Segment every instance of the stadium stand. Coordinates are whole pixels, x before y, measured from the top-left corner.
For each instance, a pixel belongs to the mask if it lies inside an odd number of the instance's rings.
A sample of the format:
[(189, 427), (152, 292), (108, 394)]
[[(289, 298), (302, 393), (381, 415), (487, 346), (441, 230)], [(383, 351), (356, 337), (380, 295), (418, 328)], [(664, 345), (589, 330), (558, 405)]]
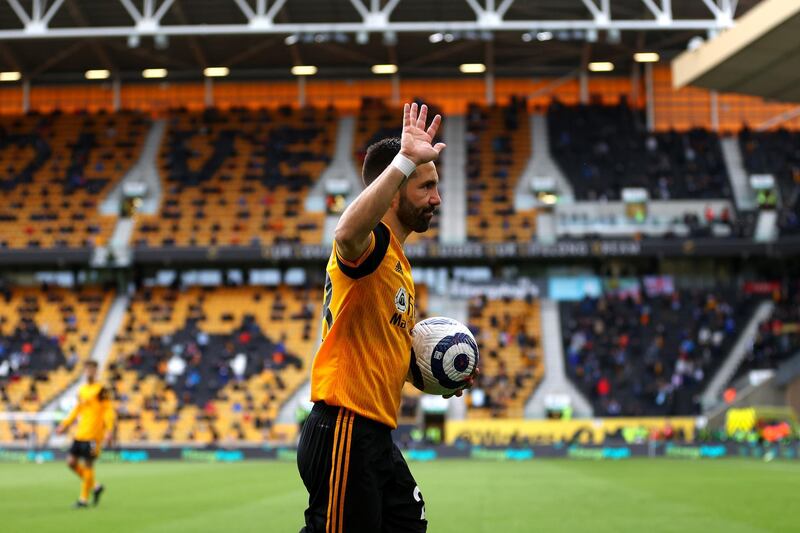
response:
[(108, 241), (116, 221), (115, 217), (99, 215), (97, 205), (115, 182), (131, 167), (138, 157), (148, 124), (140, 113), (123, 112), (113, 114), (60, 114), (12, 116), (0, 118), (0, 189), (4, 198), (0, 208), (0, 248), (10, 249), (29, 248), (83, 248), (103, 245)]
[(730, 198), (732, 193), (717, 134), (699, 127), (687, 131), (647, 132), (642, 110), (631, 108), (624, 97), (617, 106), (594, 104), (567, 106), (554, 99), (548, 110), (550, 144), (554, 157), (572, 183), (578, 200), (619, 200), (623, 187), (641, 187), (647, 189), (652, 200)]
[(779, 212), (778, 224), (782, 233), (789, 234), (800, 234), (800, 147), (800, 132), (782, 129), (775, 131), (759, 132), (743, 127), (739, 138), (745, 168), (751, 174), (772, 174), (782, 198), (782, 206)]
[(174, 111), (171, 115), (160, 158), (163, 199), (158, 215), (140, 215), (133, 241), (135, 246), (158, 247), (233, 246), (291, 243), (317, 244), (321, 242), (324, 213), (305, 212), (304, 204), (308, 191), (330, 161), (334, 145), (336, 114), (332, 108), (324, 109), (283, 107), (278, 109), (233, 109), (226, 111), (211, 109), (201, 112)]
[(467, 237), (470, 242), (524, 242), (533, 240), (536, 233), (536, 210), (516, 211), (514, 205), (514, 190), (530, 156), (530, 130), (525, 99), (513, 97), (507, 106), (482, 107), (474, 104), (469, 107), (467, 117), (467, 207), (468, 211), (467, 228)]
[(703, 386), (722, 362), (735, 341), (737, 333), (755, 308), (750, 297), (730, 288), (721, 288), (716, 290), (683, 290), (650, 296), (645, 292), (635, 294), (610, 294), (597, 298), (586, 298), (579, 302), (565, 302), (561, 304), (562, 330), (567, 374), (593, 403), (596, 416), (652, 416), (697, 414), (699, 407), (698, 396)]
[(743, 361), (738, 370), (734, 380), (752, 370), (777, 368), (781, 363), (800, 353), (800, 293), (800, 283), (786, 281), (781, 288), (773, 297), (775, 304), (771, 317), (760, 324), (755, 337)]
[(469, 418), (501, 417), (521, 417), (525, 404), (544, 375), (541, 352), (541, 324), (539, 302), (533, 299), (489, 299), (485, 297), (475, 297), (469, 304), (469, 326), (478, 341), (481, 355), (481, 372), (476, 384), (467, 396)]
[(298, 287), (281, 286), (276, 288), (260, 287), (193, 287), (182, 290), (161, 287), (141, 289), (134, 297), (115, 343), (107, 377), (113, 384), (120, 414), (118, 436), (120, 441), (220, 443), (233, 441), (258, 442), (275, 437), (273, 423), (280, 407), (306, 378), (320, 322), (321, 291)]
[[(359, 110), (354, 143), (355, 151), (354, 156), (356, 167), (360, 172), (365, 157), (367, 148), (372, 144), (382, 139), (390, 137), (398, 137), (402, 131), (399, 125), (398, 118), (403, 116), (402, 106), (395, 107), (389, 106), (382, 100), (375, 98), (363, 98), (360, 111)], [(406, 242), (408, 244), (428, 242), (438, 242), (439, 234), (440, 216), (434, 216), (429, 230), (425, 234), (411, 233)], [(427, 102), (430, 107), (429, 116), (433, 116), (437, 113), (442, 113), (435, 106)], [(441, 178), (441, 161), (436, 163)]]
[[(3, 287), (0, 293), (0, 407), (4, 411), (17, 411), (36, 412), (62, 392), (81, 375), (83, 363), (88, 359), (112, 299), (112, 292), (98, 287), (85, 287), (73, 290), (64, 288), (43, 286), (39, 287)], [(29, 442), (31, 427), (29, 423), (0, 422), (0, 442)], [(42, 442), (50, 428), (45, 425), (37, 426), (37, 442)]]

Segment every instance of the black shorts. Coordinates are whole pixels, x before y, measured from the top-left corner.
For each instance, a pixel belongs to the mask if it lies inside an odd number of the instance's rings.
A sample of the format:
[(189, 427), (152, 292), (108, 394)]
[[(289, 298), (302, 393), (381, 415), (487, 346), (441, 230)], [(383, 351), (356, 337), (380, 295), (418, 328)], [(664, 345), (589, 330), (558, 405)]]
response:
[(299, 472), (309, 493), (309, 505), (305, 513), (305, 526), (300, 533), (414, 533), (426, 531), (425, 508), (421, 493), (402, 455), (391, 439), (391, 428), (353, 413), (346, 409), (317, 402), (302, 429), (297, 457)]
[(69, 450), (69, 455), (88, 460), (94, 460), (97, 455), (97, 447), (95, 441), (90, 441), (74, 440)]

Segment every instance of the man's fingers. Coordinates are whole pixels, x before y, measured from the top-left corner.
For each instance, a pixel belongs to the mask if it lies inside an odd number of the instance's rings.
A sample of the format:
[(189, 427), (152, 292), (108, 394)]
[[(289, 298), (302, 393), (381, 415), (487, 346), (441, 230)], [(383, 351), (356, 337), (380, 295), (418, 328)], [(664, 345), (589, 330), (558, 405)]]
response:
[(416, 103), (412, 103), (410, 109), (410, 117), (409, 126), (414, 126), (417, 122), (417, 113), (418, 109)]
[(403, 128), (404, 128), (408, 127), (411, 123), (410, 118), (410, 106), (407, 102), (405, 105), (404, 103), (403, 116)]
[(434, 150), (438, 153), (442, 153), (441, 152), (446, 146), (446, 144), (444, 143), (437, 143), (437, 144), (433, 146)]
[(435, 136), (441, 123), (441, 115), (437, 114), (432, 121), (431, 124), (427, 130), (427, 134), (431, 137), (432, 140)]
[(420, 112), (417, 120), (416, 125), (420, 130), (425, 130), (425, 127), (427, 119), (427, 109), (428, 111), (427, 105), (423, 104), (420, 109)]

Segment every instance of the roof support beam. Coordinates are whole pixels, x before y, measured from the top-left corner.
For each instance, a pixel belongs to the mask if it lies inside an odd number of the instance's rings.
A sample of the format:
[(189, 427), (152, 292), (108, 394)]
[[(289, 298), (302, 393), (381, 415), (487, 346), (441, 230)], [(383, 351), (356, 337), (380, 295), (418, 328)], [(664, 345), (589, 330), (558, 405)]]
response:
[(484, 10), (481, 6), (477, 1), (478, 0), (466, 0), (466, 1), (469, 6), (474, 12), (476, 16), (476, 17), (480, 17), (484, 12)]
[(256, 45), (242, 50), (236, 54), (222, 61), (221, 64), (226, 66), (233, 67), (250, 58), (279, 43), (278, 38), (270, 38), (262, 41)]
[(129, 14), (134, 21), (134, 22), (139, 23), (143, 18), (141, 14), (131, 1), (132, 0), (119, 0), (120, 2)]
[(287, 0), (276, 0), (266, 13), (265, 18), (270, 21), (273, 20), (281, 8), (283, 7)]
[[(41, 34), (32, 34), (22, 30), (0, 30), (0, 39), (15, 39), (121, 37), (137, 34), (143, 36), (158, 33), (175, 36), (188, 35), (242, 35), (346, 32), (344, 33), (394, 31), (399, 33), (420, 32), (465, 31), (529, 31), (531, 27), (544, 31), (597, 29), (597, 24), (592, 20), (572, 20), (568, 21), (548, 20), (512, 21), (502, 21), (501, 26), (489, 28), (475, 21), (427, 22), (391, 22), (379, 28), (363, 23), (308, 23), (274, 24), (267, 26), (257, 26), (242, 24), (204, 24), (157, 26), (152, 29), (133, 26), (56, 28), (49, 28)], [(613, 21), (604, 28), (624, 31), (703, 30), (720, 29), (724, 27), (711, 20), (703, 19), (672, 20), (667, 28), (653, 20), (626, 20)]]
[(27, 27), (31, 22), (31, 20), (24, 8), (20, 5), (18, 0), (6, 0), (10, 6), (14, 11), (22, 23)]
[(361, 17), (366, 20), (369, 16), (369, 12), (366, 7), (362, 4), (360, 0), (350, 0), (350, 2), (353, 6), (358, 12)]
[[(190, 36), (188, 39), (189, 46), (195, 58), (195, 61), (204, 68), (209, 66), (207, 57), (203, 48), (196, 37)], [(174, 9), (177, 20), (184, 24), (188, 23), (184, 11), (182, 7), (179, 3), (176, 3)], [(171, 4), (173, 0), (167, 0)]]
[(399, 4), (400, 0), (389, 0), (388, 4), (382, 9), (381, 13), (388, 18), (394, 10), (398, 4)]
[(252, 21), (256, 16), (256, 14), (246, 0), (234, 0), (237, 5), (242, 12), (244, 14), (248, 21)]
[(611, 21), (610, 7), (610, 0), (600, 0), (602, 4), (598, 7), (594, 2), (594, 0), (582, 0), (584, 4), (593, 16), (595, 24), (605, 26)]
[(64, 1), (65, 0), (56, 0), (47, 11), (42, 19), (42, 22), (46, 27), (60, 8)]
[(32, 36), (46, 34), (49, 23), (61, 7), (65, 0), (55, 0), (51, 6), (47, 8), (46, 0), (33, 0), (32, 5), (32, 10), (30, 16), (22, 6), (18, 0), (7, 0), (9, 5), (23, 24), (25, 29), (19, 31)]
[(513, 0), (503, 0), (503, 2), (502, 2), (497, 10), (497, 14), (502, 18), (515, 1)]
[(42, 0), (33, 0), (32, 5), (32, 12), (31, 17), (33, 21), (37, 21), (41, 20), (43, 8), (42, 10)]
[(175, 0), (165, 0), (163, 4), (159, 7), (154, 16), (155, 20), (160, 21), (170, 8), (173, 4)]
[[(103, 68), (114, 71), (118, 71), (117, 67), (110, 57), (100, 40), (95, 39), (90, 42), (90, 46), (100, 62)], [(70, 0), (66, 3), (65, 7), (74, 21), (80, 25), (87, 25), (87, 21), (80, 8), (77, 4), (76, 0)]]
[(739, 0), (690, 0), (705, 5), (710, 16), (706, 18), (688, 19), (674, 19), (670, 0), (641, 0), (651, 18), (646, 16), (638, 19), (613, 19), (611, 10), (612, 0), (580, 0), (593, 18), (554, 20), (509, 20), (503, 19), (515, 0), (463, 0), (475, 14), (474, 20), (427, 21), (421, 22), (391, 21), (390, 16), (402, 0), (388, 0), (381, 9), (381, 1), (347, 0), (362, 18), (357, 22), (288, 23), (276, 22), (275, 18), (287, 0), (236, 0), (232, 1), (245, 16), (246, 22), (239, 24), (191, 24), (161, 25), (160, 21), (174, 4), (174, 0), (143, 0), (141, 12), (135, 4), (136, 0), (118, 0), (132, 18), (131, 24), (112, 27), (92, 27), (82, 23), (72, 27), (49, 28), (47, 25), (65, 0), (55, 0), (47, 10), (45, 0), (33, 0), (33, 14), (28, 14), (20, 0), (5, 0), (17, 15), (25, 28), (0, 30), (0, 39), (9, 40), (48, 38), (79, 38), (149, 36), (157, 33), (171, 36), (200, 35), (220, 35), (299, 34), (341, 32), (347, 33), (493, 31), (530, 31), (531, 27), (543, 31), (606, 29), (624, 31), (696, 30), (714, 32), (730, 27)]
[(75, 53), (86, 45), (86, 41), (78, 41), (65, 48), (62, 48), (61, 51), (53, 55), (46, 61), (40, 65), (29, 74), (27, 78), (29, 79), (45, 72), (57, 64)]

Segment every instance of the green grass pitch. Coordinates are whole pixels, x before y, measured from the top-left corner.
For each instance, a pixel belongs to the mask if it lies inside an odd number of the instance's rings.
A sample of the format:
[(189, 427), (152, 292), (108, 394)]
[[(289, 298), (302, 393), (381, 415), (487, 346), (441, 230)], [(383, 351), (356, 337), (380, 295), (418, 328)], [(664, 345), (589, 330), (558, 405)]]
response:
[[(636, 459), (616, 462), (546, 460), (518, 463), (501, 463), (457, 460), (410, 464), (426, 500), (430, 533), (593, 532), (723, 532), (800, 531), (797, 496), (800, 485), (800, 462), (740, 460), (697, 461)], [(0, 531), (5, 533), (134, 532), (219, 532), (224, 531), (294, 533), (300, 529), (306, 494), (292, 462), (250, 462), (231, 464), (156, 462), (138, 464), (100, 464), (97, 473), (108, 489), (99, 508), (73, 511), (69, 506), (78, 497), (78, 479), (61, 464), (0, 464)]]

